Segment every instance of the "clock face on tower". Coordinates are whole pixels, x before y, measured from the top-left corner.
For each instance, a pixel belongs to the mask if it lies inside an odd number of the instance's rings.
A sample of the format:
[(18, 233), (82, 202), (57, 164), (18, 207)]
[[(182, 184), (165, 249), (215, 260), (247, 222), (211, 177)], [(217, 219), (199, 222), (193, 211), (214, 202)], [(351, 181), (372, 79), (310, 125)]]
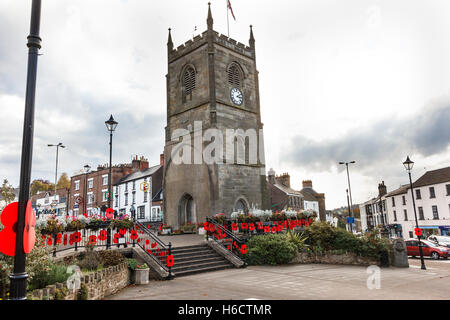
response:
[(243, 103), (243, 95), (241, 91), (237, 88), (232, 88), (230, 94), (231, 101), (235, 104), (239, 106), (241, 106)]

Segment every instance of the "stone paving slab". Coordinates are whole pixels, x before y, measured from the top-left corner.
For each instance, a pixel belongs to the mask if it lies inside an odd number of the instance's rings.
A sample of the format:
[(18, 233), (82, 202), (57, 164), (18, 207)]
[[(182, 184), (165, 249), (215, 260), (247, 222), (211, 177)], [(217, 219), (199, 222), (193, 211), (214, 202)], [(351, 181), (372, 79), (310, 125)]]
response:
[(242, 269), (231, 269), (183, 277), (168, 281), (152, 281), (148, 285), (129, 287), (117, 294), (105, 299), (112, 300), (127, 300), (131, 299), (144, 300), (237, 300), (250, 299), (283, 300), (362, 300), (434, 299), (450, 299), (450, 269), (424, 271), (416, 268), (381, 268), (381, 288), (369, 290), (367, 286), (368, 273), (366, 267), (354, 266), (318, 265), (253, 266)]

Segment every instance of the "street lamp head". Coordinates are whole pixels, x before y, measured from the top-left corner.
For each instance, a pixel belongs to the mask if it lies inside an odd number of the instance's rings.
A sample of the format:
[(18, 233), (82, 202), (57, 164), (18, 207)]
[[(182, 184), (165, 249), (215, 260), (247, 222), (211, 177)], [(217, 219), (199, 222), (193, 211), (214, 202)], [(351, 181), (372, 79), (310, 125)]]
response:
[(355, 164), (357, 162), (355, 161), (351, 161), (350, 164)]
[(111, 115), (109, 120), (107, 121), (105, 121), (105, 123), (107, 127), (108, 131), (112, 132), (115, 131), (116, 128), (118, 124), (118, 122), (114, 120), (113, 116)]
[(411, 171), (413, 169), (414, 163), (414, 162), (410, 160), (409, 156), (407, 156), (407, 158), (405, 162), (402, 164), (404, 165), (406, 170), (409, 171)]
[(340, 165), (346, 164), (343, 162), (339, 162)]
[(90, 172), (88, 171), (92, 168), (88, 165), (85, 165), (84, 167), (86, 172)]

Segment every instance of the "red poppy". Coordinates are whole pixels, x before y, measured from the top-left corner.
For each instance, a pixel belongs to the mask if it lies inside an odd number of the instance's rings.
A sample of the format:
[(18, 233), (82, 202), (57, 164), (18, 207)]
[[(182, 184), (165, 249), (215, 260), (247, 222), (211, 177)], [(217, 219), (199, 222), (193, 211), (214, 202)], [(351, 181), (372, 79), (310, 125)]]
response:
[(90, 237), (89, 235), (89, 240), (91, 245), (95, 245), (97, 242), (97, 237), (95, 235), (91, 235)]
[(157, 245), (157, 243), (155, 242), (151, 244), (151, 248), (155, 248)]
[(140, 243), (141, 241), (140, 237), (139, 239), (138, 237), (137, 242)]
[(173, 267), (174, 263), (174, 257), (173, 255), (169, 255), (166, 260), (167, 267)]
[(232, 225), (232, 229), (233, 231), (237, 231), (238, 229), (238, 224), (237, 223), (233, 223)]
[(130, 239), (132, 240), (136, 240), (138, 237), (136, 230), (131, 230), (130, 235)]
[(263, 225), (262, 222), (258, 222), (258, 229), (263, 229)]
[[(105, 213), (106, 218), (111, 219), (114, 217), (114, 210), (112, 208), (108, 208), (106, 211), (106, 215)], [(106, 221), (106, 220), (107, 219), (103, 220)]]
[(126, 229), (120, 229), (119, 232), (121, 235), (125, 235), (127, 231)]
[(272, 233), (276, 233), (277, 231), (277, 227), (276, 226), (272, 227), (272, 231), (271, 229)]
[(282, 231), (283, 229), (283, 225), (278, 225), (277, 230), (278, 231)]
[(241, 223), (241, 227), (243, 230), (247, 230), (248, 228), (248, 224), (246, 223)]
[(76, 232), (72, 234), (73, 238), (73, 241), (77, 243), (81, 242), (81, 234), (80, 232)]
[(145, 242), (147, 246), (148, 245), (150, 244), (150, 240), (147, 239)]
[(269, 226), (265, 226), (264, 228), (264, 232), (267, 233), (271, 232), (270, 231), (270, 227)]
[(47, 239), (47, 245), (50, 246), (52, 245), (52, 238), (50, 237), (48, 238)]
[(242, 245), (241, 250), (240, 250), (242, 254), (246, 254), (247, 252), (247, 247), (244, 243), (244, 245)]
[(115, 239), (119, 238), (122, 236), (118, 233), (115, 233), (114, 236)]
[(249, 224), (249, 231), (254, 231), (255, 230), (255, 226), (254, 223), (250, 223), (252, 224)]
[(231, 246), (229, 244), (227, 247), (227, 250), (231, 250)]
[(150, 228), (151, 230), (151, 225), (150, 224), (147, 226), (149, 230)]
[(118, 238), (114, 237), (113, 239), (113, 243), (116, 244), (118, 243)]
[(105, 230), (101, 230), (98, 238), (101, 241), (105, 241), (107, 238), (107, 231)]
[(73, 243), (73, 240), (70, 240), (69, 243), (71, 245), (73, 245), (74, 241)]
[(41, 239), (43, 240), (47, 237), (45, 235), (41, 235)]
[(61, 239), (62, 238), (62, 234), (60, 233), (58, 233), (56, 237), (57, 239)]

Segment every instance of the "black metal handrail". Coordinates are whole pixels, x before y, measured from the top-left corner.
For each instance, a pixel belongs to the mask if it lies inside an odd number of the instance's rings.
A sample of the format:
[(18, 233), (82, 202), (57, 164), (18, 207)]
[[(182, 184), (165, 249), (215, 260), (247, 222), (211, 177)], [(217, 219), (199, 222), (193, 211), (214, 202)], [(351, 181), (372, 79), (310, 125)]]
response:
[[(213, 224), (216, 229), (220, 229), (226, 236), (230, 238), (235, 242), (236, 242), (241, 246), (246, 244), (246, 239), (243, 239), (238, 237), (232, 232), (216, 221), (210, 218), (211, 217), (206, 217), (206, 222), (210, 224)], [(211, 235), (211, 237), (215, 242), (219, 244), (223, 247), (233, 255), (240, 260), (244, 262), (245, 265), (247, 265), (246, 258), (245, 260), (245, 255), (240, 256), (240, 255), (233, 252), (235, 249), (233, 246), (233, 244), (225, 245), (224, 241), (221, 241), (217, 239), (214, 235)], [(207, 240), (209, 240), (210, 234), (209, 236), (210, 231), (206, 229)]]
[[(172, 253), (172, 245), (170, 241), (169, 244), (166, 244), (158, 237), (149, 229), (143, 224), (137, 221), (135, 221), (135, 223), (138, 227), (141, 230), (158, 244), (163, 250), (168, 252), (169, 257)], [(163, 259), (162, 256), (158, 257), (158, 258), (146, 251), (141, 242), (138, 242), (138, 246), (142, 248), (145, 253), (149, 256), (162, 268), (169, 273), (167, 279), (172, 279), (173, 277), (172, 271), (172, 267), (168, 267), (165, 263), (167, 261)]]

